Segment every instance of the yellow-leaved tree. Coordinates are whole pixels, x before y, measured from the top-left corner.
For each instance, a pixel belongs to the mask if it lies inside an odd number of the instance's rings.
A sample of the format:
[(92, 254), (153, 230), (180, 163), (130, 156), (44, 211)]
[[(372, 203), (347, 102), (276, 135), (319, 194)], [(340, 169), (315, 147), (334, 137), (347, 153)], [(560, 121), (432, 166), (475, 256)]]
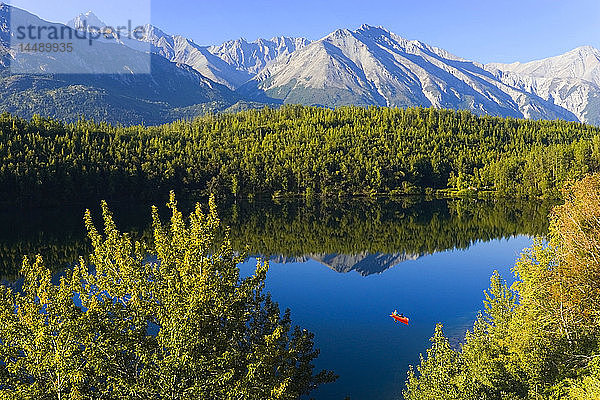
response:
[(40, 256), (33, 262), (25, 258), (23, 265), (24, 284), (20, 290), (0, 287), (0, 398), (8, 399), (295, 399), (336, 378), (330, 370), (314, 374), (313, 360), (318, 356), (311, 332), (292, 326), (289, 310), (281, 314), (278, 306), (264, 290), (268, 264), (259, 260), (254, 275), (242, 279), (237, 265), (245, 259), (244, 255), (236, 255), (227, 236), (223, 241), (216, 239), (219, 225), (214, 198), (209, 201), (209, 211), (205, 214), (198, 204), (187, 220), (177, 209), (175, 198), (172, 193), (168, 205), (171, 211), (170, 224), (160, 222), (157, 209), (153, 207), (154, 246), (147, 246), (118, 231), (107, 205), (103, 202), (104, 233), (97, 231), (88, 210), (84, 218), (94, 250), (87, 263), (82, 257), (76, 266), (53, 278)]
[(445, 399), (460, 400), (464, 399), (497, 400), (505, 399), (542, 400), (568, 399), (575, 400), (600, 400), (600, 174), (592, 174), (565, 187), (563, 191), (564, 204), (556, 207), (550, 216), (550, 227), (547, 236), (534, 239), (533, 244), (523, 251), (514, 268), (516, 281), (509, 287), (496, 272), (492, 277), (490, 288), (485, 294), (485, 309), (477, 318), (471, 331), (467, 332), (463, 341), (456, 350), (450, 347), (440, 328), (436, 329), (432, 345), (416, 370), (410, 370), (404, 395), (405, 400)]

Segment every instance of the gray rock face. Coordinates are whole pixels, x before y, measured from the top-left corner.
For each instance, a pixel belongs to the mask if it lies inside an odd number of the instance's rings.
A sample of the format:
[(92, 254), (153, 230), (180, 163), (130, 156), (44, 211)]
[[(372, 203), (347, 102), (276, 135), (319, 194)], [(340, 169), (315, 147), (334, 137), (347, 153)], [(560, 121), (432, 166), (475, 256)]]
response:
[(590, 46), (585, 46), (577, 48), (562, 55), (525, 63), (502, 64), (496, 63), (489, 64), (485, 67), (506, 84), (534, 94), (559, 106), (573, 113), (580, 121), (600, 125), (600, 51)]
[[(333, 107), (347, 105), (404, 107), (419, 106), (469, 110), (473, 113), (536, 119), (559, 119), (579, 121), (600, 125), (600, 50), (590, 47), (581, 47), (559, 56), (526, 63), (484, 65), (455, 56), (440, 48), (415, 40), (407, 40), (383, 28), (364, 25), (356, 30), (340, 29), (315, 42), (302, 38), (277, 37), (249, 42), (242, 38), (213, 46), (202, 46), (183, 36), (167, 34), (157, 27), (146, 24), (142, 40), (114, 36), (95, 43), (93, 51), (65, 60), (38, 54), (19, 58), (21, 66), (39, 65), (42, 73), (57, 67), (71, 67), (90, 76), (25, 75), (9, 76), (8, 66), (15, 65), (15, 50), (9, 48), (12, 33), (8, 25), (11, 11), (24, 21), (43, 21), (30, 13), (0, 3), (0, 87), (5, 89), (0, 108), (24, 116), (38, 113), (68, 120), (84, 115), (98, 119), (108, 117), (108, 122), (137, 123), (160, 123), (183, 117), (192, 117), (202, 111), (220, 111), (236, 104), (246, 107), (292, 103)], [(76, 17), (68, 23), (72, 27), (105, 26), (91, 11)], [(152, 54), (152, 73), (145, 76), (133, 73), (138, 65), (148, 61), (148, 53)], [(63, 103), (75, 91), (86, 105), (72, 108), (72, 102)], [(118, 74), (92, 74), (103, 64)], [(115, 112), (121, 107), (128, 107), (125, 113)], [(113, 120), (120, 115), (127, 119)]]
[(152, 45), (151, 51), (167, 59), (172, 62), (189, 66), (204, 76), (233, 90), (250, 79), (252, 75), (245, 71), (237, 69), (220, 58), (214, 55), (209, 51), (207, 46), (201, 46), (196, 44), (191, 40), (179, 35), (172, 36), (165, 33), (153, 26), (147, 24), (144, 38), (142, 40), (148, 42)]
[(516, 117), (577, 120), (573, 113), (535, 94), (504, 82), (480, 64), (457, 57), (442, 49), (414, 40), (407, 40), (383, 28), (365, 25), (354, 31), (341, 29), (288, 55), (281, 56), (265, 68), (244, 87), (245, 93), (262, 93), (287, 103), (315, 104), (332, 107), (351, 104), (399, 107), (419, 106), (460, 109), (466, 109), (476, 113)]
[(244, 39), (228, 41), (218, 46), (210, 46), (208, 50), (215, 55), (234, 67), (238, 70), (247, 72), (254, 76), (280, 56), (286, 56), (294, 52), (307, 46), (311, 42), (307, 39), (303, 38), (275, 37), (269, 40), (263, 39), (259, 39), (253, 42), (248, 42)]
[(339, 273), (346, 273), (355, 271), (361, 275), (366, 276), (374, 274), (379, 274), (405, 261), (418, 259), (420, 255), (412, 254), (398, 253), (390, 254), (362, 252), (364, 253), (351, 255), (339, 254), (311, 254), (300, 257), (289, 257), (279, 256), (271, 257), (270, 261), (278, 263), (293, 263), (291, 262), (302, 263), (311, 260), (316, 261)]
[[(152, 45), (151, 51), (164, 57), (173, 62), (188, 65), (206, 77), (233, 90), (250, 80), (255, 75), (279, 56), (289, 54), (297, 49), (304, 47), (309, 41), (303, 38), (290, 38), (282, 37), (269, 40), (261, 39), (251, 43), (241, 39), (226, 42), (218, 46), (200, 46), (191, 40), (179, 35), (169, 35), (151, 25), (147, 25), (143, 41), (148, 42)], [(136, 43), (126, 43), (129, 47), (134, 47)]]

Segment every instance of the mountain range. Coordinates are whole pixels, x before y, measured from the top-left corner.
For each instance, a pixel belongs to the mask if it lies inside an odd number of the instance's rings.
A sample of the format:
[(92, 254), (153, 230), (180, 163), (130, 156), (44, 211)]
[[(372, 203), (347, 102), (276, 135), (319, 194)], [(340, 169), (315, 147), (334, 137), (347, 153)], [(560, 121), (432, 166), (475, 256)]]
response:
[[(316, 41), (300, 38), (277, 37), (250, 42), (242, 39), (228, 41), (219, 45), (204, 46), (180, 35), (171, 35), (152, 25), (147, 25), (140, 40), (123, 38), (101, 41), (93, 48), (99, 53), (75, 60), (81, 68), (97, 60), (99, 54), (119, 54), (119, 57), (101, 56), (106, 62), (117, 63), (118, 74), (12, 74), (8, 67), (17, 60), (10, 44), (12, 32), (9, 28), (10, 13), (20, 13), (20, 19), (49, 24), (26, 12), (0, 3), (0, 109), (29, 118), (35, 113), (70, 121), (82, 116), (122, 124), (157, 124), (200, 114), (291, 103), (335, 108), (343, 105), (405, 107), (419, 106), (469, 110), (473, 113), (536, 119), (562, 119), (600, 125), (600, 50), (588, 46), (575, 49), (562, 55), (528, 63), (501, 64), (495, 63), (485, 65), (458, 57), (440, 48), (415, 40), (408, 40), (380, 27), (364, 25), (355, 30), (340, 29)], [(102, 21), (90, 11), (77, 16), (66, 24), (73, 29), (102, 25)], [(150, 52), (151, 74), (132, 74), (129, 63)], [(52, 66), (51, 55), (37, 57), (30, 62)]]

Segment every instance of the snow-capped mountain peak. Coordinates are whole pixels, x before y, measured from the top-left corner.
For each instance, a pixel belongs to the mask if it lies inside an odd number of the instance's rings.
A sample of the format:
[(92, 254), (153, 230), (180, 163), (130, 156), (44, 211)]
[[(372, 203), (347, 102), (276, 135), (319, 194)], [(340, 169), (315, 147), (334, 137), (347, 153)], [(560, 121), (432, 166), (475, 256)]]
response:
[(355, 30), (339, 29), (317, 41), (297, 50), (286, 57), (279, 58), (260, 72), (244, 89), (250, 92), (254, 86), (258, 92), (289, 103), (317, 104), (325, 106), (337, 106), (349, 104), (391, 106), (395, 107), (424, 106), (467, 109), (479, 114), (508, 115), (516, 117), (576, 119), (574, 115), (550, 102), (523, 90), (513, 88), (501, 82), (480, 64), (459, 58), (444, 50), (415, 40), (408, 40), (381, 27), (363, 25)]
[(600, 96), (600, 50), (590, 46), (581, 46), (561, 55), (524, 63), (517, 62), (510, 64), (493, 63), (486, 65), (486, 69), (490, 71), (506, 84), (534, 94), (572, 112), (581, 121), (600, 125), (600, 111), (598, 107)]
[(103, 28), (107, 26), (104, 22), (97, 17), (92, 11), (88, 11), (88, 12), (80, 14), (73, 19), (67, 22), (67, 26), (78, 30), (89, 29), (90, 27), (99, 28)]
[[(470, 110), (475, 113), (517, 117), (576, 120), (600, 124), (600, 51), (590, 46), (579, 47), (562, 55), (525, 63), (483, 65), (457, 56), (441, 48), (416, 40), (405, 38), (381, 26), (364, 24), (356, 29), (338, 29), (314, 42), (304, 38), (279, 36), (251, 41), (244, 38), (227, 41), (219, 45), (203, 46), (186, 37), (168, 34), (155, 26), (147, 25), (143, 39), (118, 38), (118, 43), (142, 52), (154, 53), (178, 65), (185, 65), (211, 80), (238, 92), (239, 97), (247, 101), (293, 103), (334, 107), (344, 105), (375, 105), (397, 107), (424, 106)], [(106, 25), (91, 11), (79, 15), (68, 23), (76, 28)], [(7, 42), (6, 33), (0, 41)]]
[(296, 38), (280, 36), (269, 40), (265, 39), (257, 39), (256, 41), (250, 42), (243, 38), (228, 41), (218, 46), (212, 46), (208, 47), (208, 51), (221, 59), (238, 70), (247, 72), (253, 76), (258, 73), (280, 56), (286, 56), (304, 47), (310, 43), (309, 39), (301, 38)]
[(489, 66), (497, 69), (535, 77), (546, 77), (551, 76), (555, 78), (571, 78), (582, 79), (600, 85), (600, 50), (590, 46), (582, 46), (567, 52), (561, 55), (524, 63), (517, 62), (510, 64), (491, 63)]

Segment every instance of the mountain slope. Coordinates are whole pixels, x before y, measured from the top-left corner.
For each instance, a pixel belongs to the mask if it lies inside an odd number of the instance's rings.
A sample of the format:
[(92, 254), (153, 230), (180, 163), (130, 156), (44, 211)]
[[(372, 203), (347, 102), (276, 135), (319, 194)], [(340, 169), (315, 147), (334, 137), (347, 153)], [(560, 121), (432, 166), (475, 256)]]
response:
[(206, 46), (199, 46), (192, 41), (182, 36), (177, 35), (173, 36), (166, 34), (159, 29), (150, 25), (146, 25), (146, 34), (142, 40), (151, 43), (152, 47), (151, 51), (173, 62), (189, 66), (208, 78), (231, 89), (234, 89), (252, 78), (251, 74), (245, 71), (238, 70), (234, 67), (211, 53)]
[(228, 41), (218, 46), (212, 46), (208, 47), (208, 51), (215, 55), (234, 67), (238, 70), (245, 71), (249, 73), (253, 76), (257, 74), (264, 68), (278, 57), (288, 55), (295, 51), (305, 47), (311, 42), (307, 39), (303, 38), (291, 38), (290, 37), (275, 37), (269, 40), (263, 39), (259, 39), (253, 42), (248, 42), (244, 39)]
[(518, 117), (576, 120), (573, 114), (535, 95), (503, 83), (481, 65), (456, 57), (441, 49), (416, 41), (409, 41), (382, 28), (365, 25), (355, 31), (341, 29), (288, 55), (279, 58), (240, 89), (240, 93), (261, 98), (261, 94), (287, 103), (315, 104), (324, 106), (357, 105), (374, 105), (400, 107), (419, 106), (466, 109), (476, 113)]
[(600, 50), (590, 46), (582, 46), (561, 55), (540, 60), (523, 63), (518, 62), (510, 64), (492, 63), (487, 65), (506, 71), (514, 72), (518, 74), (544, 78), (550, 77), (566, 79), (572, 78), (584, 80), (600, 86)]
[(254, 42), (248, 42), (243, 39), (229, 41), (217, 46), (201, 46), (196, 44), (191, 40), (179, 35), (169, 35), (154, 26), (146, 25), (146, 34), (142, 40), (151, 43), (153, 52), (162, 56), (172, 61), (190, 66), (203, 75), (214, 81), (234, 90), (248, 81), (267, 65), (281, 55), (287, 55), (300, 48), (304, 47), (310, 41), (302, 38), (274, 38), (270, 40), (260, 39)]
[[(216, 110), (231, 106), (237, 98), (229, 89), (210, 80), (188, 66), (173, 63), (162, 57), (137, 51), (118, 43), (95, 42), (88, 52), (74, 53), (72, 57), (57, 58), (50, 54), (21, 55), (17, 58), (12, 50), (8, 49), (10, 33), (7, 29), (0, 37), (0, 53), (2, 60), (0, 70), (0, 109), (26, 118), (36, 114), (72, 121), (82, 116), (113, 123), (134, 124), (140, 123), (151, 124), (162, 123), (189, 115), (190, 109), (201, 110)], [(61, 25), (48, 23), (29, 13), (1, 4), (0, 9), (0, 26), (7, 26), (11, 11), (13, 19), (17, 14), (19, 21), (28, 21), (35, 26)], [(74, 70), (81, 73), (57, 74), (14, 74), (8, 67), (12, 62), (17, 66), (52, 71), (58, 62), (60, 67), (68, 69), (64, 62), (72, 63)], [(123, 72), (115, 74), (95, 74), (102, 61), (110, 63), (110, 67)], [(151, 74), (131, 73), (137, 63), (150, 62)]]
[(130, 125), (142, 123), (148, 125), (159, 124), (182, 118), (188, 118), (210, 111), (218, 111), (234, 104), (233, 94), (224, 87), (218, 88), (216, 84), (207, 80), (191, 69), (174, 68), (158, 56), (152, 56), (152, 75), (117, 76), (105, 75), (96, 76), (87, 74), (77, 75), (14, 75), (5, 70), (0, 73), (0, 111), (8, 112), (28, 119), (34, 114), (56, 118), (65, 121), (76, 121), (80, 116), (110, 123)]
[[(209, 52), (207, 46), (199, 46), (191, 40), (179, 35), (170, 35), (150, 24), (145, 24), (141, 40), (125, 37), (116, 38), (116, 33), (111, 39), (131, 49), (156, 54), (174, 63), (188, 66), (215, 82), (233, 89), (249, 80), (252, 75), (244, 71), (240, 71)], [(105, 26), (91, 11), (84, 14), (80, 14), (67, 24), (72, 27)]]
[[(31, 25), (50, 24), (29, 13), (0, 3), (0, 111), (8, 111), (27, 117), (37, 113), (70, 121), (85, 116), (110, 122), (156, 124), (194, 116), (207, 111), (222, 111), (261, 107), (267, 104), (295, 103), (332, 107), (345, 105), (407, 107), (416, 106), (471, 110), (475, 113), (521, 118), (578, 120), (600, 125), (600, 51), (590, 47), (582, 47), (560, 56), (523, 64), (490, 64), (485, 66), (453, 55), (442, 49), (414, 40), (407, 40), (382, 28), (365, 25), (354, 31), (340, 29), (315, 42), (306, 39), (281, 37), (251, 42), (241, 39), (226, 42), (217, 46), (201, 46), (182, 36), (170, 35), (149, 24), (142, 40), (116, 36), (95, 41), (92, 49), (85, 49), (76, 56), (61, 59), (47, 54), (34, 54), (18, 58), (8, 47), (11, 38), (7, 23), (12, 9), (21, 21), (31, 21)], [(67, 24), (73, 27), (104, 26), (103, 22), (91, 12), (79, 15)], [(27, 69), (33, 67), (43, 74), (10, 74), (10, 64)], [(133, 73), (149, 61), (152, 69), (147, 74)], [(50, 74), (55, 68), (79, 72), (66, 74)], [(112, 73), (97, 73), (103, 66)]]
[(525, 63), (516, 63), (508, 64), (492, 63), (485, 66), (490, 71), (506, 84), (529, 92), (554, 103), (572, 112), (580, 121), (600, 125), (600, 50), (587, 46), (577, 48), (562, 55)]

